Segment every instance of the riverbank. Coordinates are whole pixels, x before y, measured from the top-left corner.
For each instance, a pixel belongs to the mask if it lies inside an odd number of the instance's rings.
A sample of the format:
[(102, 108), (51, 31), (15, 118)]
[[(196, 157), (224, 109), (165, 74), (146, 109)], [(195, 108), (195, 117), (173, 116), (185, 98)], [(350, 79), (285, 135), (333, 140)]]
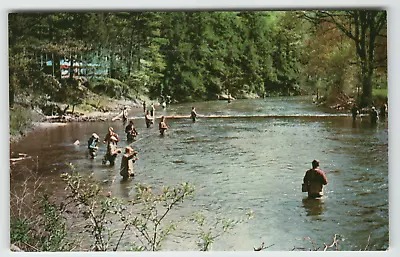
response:
[[(106, 111), (100, 111), (96, 109), (89, 110), (85, 110), (79, 106), (76, 107), (74, 113), (68, 112), (64, 115), (57, 115), (47, 116), (42, 114), (34, 119), (31, 119), (31, 124), (23, 127), (17, 135), (10, 135), (10, 143), (14, 143), (24, 138), (27, 134), (31, 133), (36, 130), (49, 129), (61, 126), (65, 126), (68, 122), (83, 122), (106, 121), (114, 119), (121, 119), (117, 117), (125, 106), (128, 113), (128, 118), (134, 116), (138, 116), (143, 115), (143, 107), (141, 101), (136, 99), (130, 100), (117, 100), (109, 99), (106, 104)], [(149, 100), (145, 102), (152, 103)]]

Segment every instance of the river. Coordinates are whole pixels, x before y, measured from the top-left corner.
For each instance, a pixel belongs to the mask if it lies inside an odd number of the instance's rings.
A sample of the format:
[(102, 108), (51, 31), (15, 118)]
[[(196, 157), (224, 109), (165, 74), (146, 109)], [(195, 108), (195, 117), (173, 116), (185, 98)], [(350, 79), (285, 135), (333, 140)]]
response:
[[(340, 243), (343, 250), (361, 250), (368, 244), (370, 250), (387, 250), (389, 243), (388, 162), (388, 121), (381, 120), (375, 125), (371, 125), (367, 116), (354, 122), (350, 116), (330, 113), (312, 104), (310, 97), (278, 97), (254, 100), (236, 100), (229, 104), (225, 101), (195, 102), (197, 113), (204, 115), (221, 115), (242, 116), (238, 118), (200, 118), (194, 123), (189, 119), (166, 120), (170, 128), (165, 137), (159, 137), (157, 126), (147, 129), (143, 117), (136, 117), (135, 125), (139, 133), (137, 142), (133, 143), (133, 148), (139, 152), (139, 159), (135, 164), (136, 177), (128, 183), (120, 182), (119, 169), (120, 157), (114, 167), (103, 166), (100, 159), (88, 160), (86, 141), (94, 131), (104, 138), (108, 126), (113, 126), (116, 132), (120, 134), (120, 147), (127, 144), (121, 121), (74, 123), (58, 127), (35, 131), (18, 143), (11, 145), (11, 151), (26, 153), (31, 156), (36, 156), (38, 170), (44, 180), (54, 184), (54, 195), (61, 194), (59, 174), (67, 170), (66, 162), (72, 162), (83, 175), (93, 173), (95, 179), (116, 196), (128, 200), (134, 193), (135, 182), (149, 184), (154, 188), (188, 181), (196, 187), (194, 199), (189, 199), (168, 217), (172, 220), (178, 220), (194, 212), (202, 212), (211, 223), (218, 218), (243, 219), (250, 210), (254, 217), (236, 225), (233, 229), (217, 238), (211, 250), (252, 251), (254, 246), (272, 245), (268, 250), (288, 251), (297, 246), (312, 246), (304, 238), (308, 237), (320, 244), (331, 243), (334, 234), (340, 234), (346, 239)], [(319, 159), (329, 181), (322, 201), (309, 201), (301, 190), (301, 183), (306, 170), (310, 168), (313, 159)], [(197, 250), (194, 225), (186, 221), (163, 243), (162, 250)], [(169, 105), (166, 110), (156, 109), (156, 115), (189, 115), (192, 104)], [(105, 145), (100, 145), (99, 156), (105, 155)], [(23, 161), (13, 166), (12, 172), (20, 165), (25, 165)], [(74, 140), (81, 140), (81, 146), (73, 145)], [(18, 183), (18, 178), (14, 178), (12, 183)]]

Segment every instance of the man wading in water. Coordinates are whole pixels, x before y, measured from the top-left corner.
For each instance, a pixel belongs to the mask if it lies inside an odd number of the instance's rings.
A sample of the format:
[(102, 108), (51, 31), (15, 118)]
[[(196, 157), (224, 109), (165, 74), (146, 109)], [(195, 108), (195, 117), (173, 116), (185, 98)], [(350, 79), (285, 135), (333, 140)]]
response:
[(159, 127), (160, 135), (163, 136), (165, 135), (165, 131), (169, 128), (168, 127), (165, 121), (165, 117), (163, 116), (162, 115), (161, 120), (159, 124)]
[(328, 182), (328, 181), (325, 174), (322, 170), (318, 169), (320, 164), (318, 160), (313, 160), (312, 163), (312, 169), (308, 170), (305, 175), (303, 179), (303, 185), (305, 188), (304, 187), (302, 191), (304, 192), (308, 192), (308, 197), (311, 198), (319, 198), (323, 196), (323, 186), (329, 183)]
[(116, 144), (117, 146), (117, 139), (115, 136), (111, 136), (107, 144), (107, 151), (102, 161), (102, 164), (106, 164), (108, 160), (110, 162), (110, 166), (114, 166), (115, 165), (115, 161), (117, 157), (118, 153), (121, 153), (121, 149), (117, 149)]
[(134, 125), (133, 119), (132, 121), (131, 119), (129, 123), (125, 128), (125, 132), (127, 137), (127, 141), (131, 141), (135, 140), (135, 138), (138, 134), (138, 133), (135, 128)]
[(146, 127), (149, 128), (151, 128), (149, 127), (153, 124), (153, 120), (150, 116), (150, 113), (148, 109), (146, 112), (145, 119)]
[(92, 160), (93, 159), (96, 157), (96, 153), (98, 149), (97, 143), (99, 142), (99, 136), (95, 133), (94, 132), (90, 138), (89, 138), (88, 142), (88, 146), (89, 154)]
[(133, 169), (133, 163), (137, 160), (138, 160), (137, 156), (138, 152), (133, 150), (130, 146), (127, 146), (125, 149), (125, 153), (122, 157), (120, 170), (120, 174), (123, 178), (125, 181), (128, 177), (132, 177), (134, 176)]
[(196, 118), (198, 115), (196, 111), (194, 106), (193, 105), (191, 112), (191, 118), (194, 123), (196, 120)]

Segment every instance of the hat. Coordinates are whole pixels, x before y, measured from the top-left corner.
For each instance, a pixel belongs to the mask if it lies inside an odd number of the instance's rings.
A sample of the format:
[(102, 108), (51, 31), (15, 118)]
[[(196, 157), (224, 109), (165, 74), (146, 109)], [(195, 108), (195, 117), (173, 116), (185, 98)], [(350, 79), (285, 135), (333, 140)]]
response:
[(95, 132), (94, 134), (93, 132), (92, 137), (96, 138), (100, 138), (99, 137)]
[(125, 152), (127, 153), (128, 152), (132, 152), (133, 150), (130, 146), (126, 146), (128, 147), (125, 147)]
[(372, 110), (375, 110), (375, 108), (376, 107), (372, 106)]
[(115, 136), (111, 136), (110, 139), (110, 140), (117, 141), (117, 138)]

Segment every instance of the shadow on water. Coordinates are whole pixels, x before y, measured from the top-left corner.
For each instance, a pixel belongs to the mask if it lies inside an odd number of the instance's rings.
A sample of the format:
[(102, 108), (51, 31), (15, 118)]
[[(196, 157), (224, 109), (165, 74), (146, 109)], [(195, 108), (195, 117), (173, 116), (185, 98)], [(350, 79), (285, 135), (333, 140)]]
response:
[(307, 216), (315, 216), (322, 215), (327, 209), (327, 208), (324, 203), (324, 199), (323, 198), (319, 198), (315, 199), (306, 197), (302, 199), (303, 206), (302, 207), (306, 210)]

